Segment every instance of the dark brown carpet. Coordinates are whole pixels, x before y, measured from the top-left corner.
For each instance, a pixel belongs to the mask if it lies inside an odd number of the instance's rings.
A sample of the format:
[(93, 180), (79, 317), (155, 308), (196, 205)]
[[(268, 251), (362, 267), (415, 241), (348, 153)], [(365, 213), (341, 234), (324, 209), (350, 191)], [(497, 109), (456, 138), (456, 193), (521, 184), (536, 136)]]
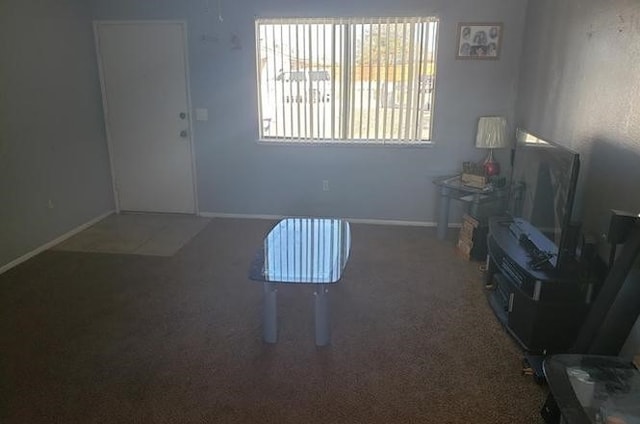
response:
[(249, 220), (215, 219), (174, 257), (157, 257), (48, 251), (0, 276), (0, 422), (5, 423), (196, 423), (541, 423), (538, 413), (546, 390), (520, 374), (521, 352), (498, 324), (486, 302), (478, 263), (468, 262), (455, 254), (453, 241), (437, 242), (434, 229), (423, 228), (352, 225), (352, 252), (343, 280), (332, 288), (332, 346), (316, 349), (313, 336), (313, 300), (311, 287), (283, 287), (279, 292), (279, 343), (267, 346), (261, 342), (261, 284), (248, 280), (247, 271), (257, 247), (274, 222)]

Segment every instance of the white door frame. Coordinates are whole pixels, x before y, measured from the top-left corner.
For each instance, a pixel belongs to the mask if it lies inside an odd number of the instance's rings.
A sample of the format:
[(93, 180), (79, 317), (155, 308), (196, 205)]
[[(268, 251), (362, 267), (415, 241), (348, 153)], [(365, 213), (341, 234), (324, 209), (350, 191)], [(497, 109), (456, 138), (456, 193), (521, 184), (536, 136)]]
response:
[(175, 24), (180, 26), (183, 38), (183, 45), (186, 87), (188, 132), (188, 136), (191, 154), (192, 180), (192, 185), (195, 215), (200, 215), (198, 199), (197, 180), (193, 126), (190, 81), (190, 73), (188, 55), (188, 40), (187, 23), (183, 20), (94, 20), (93, 23), (95, 45), (98, 65), (98, 69), (102, 98), (104, 120), (112, 183), (112, 188), (116, 214), (121, 212), (117, 192), (115, 169), (113, 161), (113, 143), (109, 128), (109, 114), (106, 95), (106, 90), (98, 29), (99, 25), (117, 25), (121, 24), (125, 25), (164, 24)]

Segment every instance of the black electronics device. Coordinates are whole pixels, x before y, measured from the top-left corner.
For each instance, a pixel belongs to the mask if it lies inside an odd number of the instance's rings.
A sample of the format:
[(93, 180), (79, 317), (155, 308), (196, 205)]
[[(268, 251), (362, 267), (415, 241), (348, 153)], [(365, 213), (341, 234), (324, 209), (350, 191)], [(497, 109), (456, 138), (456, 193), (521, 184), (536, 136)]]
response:
[[(517, 233), (516, 237), (528, 237), (530, 252), (539, 258), (540, 266), (544, 265), (559, 269), (574, 259), (578, 236), (579, 227), (572, 223), (572, 212), (579, 169), (579, 155), (567, 148), (542, 139), (522, 129), (516, 131), (516, 145), (512, 173), (512, 181), (508, 204), (508, 213), (513, 219), (511, 230)], [(531, 232), (529, 228), (535, 228), (537, 232)]]

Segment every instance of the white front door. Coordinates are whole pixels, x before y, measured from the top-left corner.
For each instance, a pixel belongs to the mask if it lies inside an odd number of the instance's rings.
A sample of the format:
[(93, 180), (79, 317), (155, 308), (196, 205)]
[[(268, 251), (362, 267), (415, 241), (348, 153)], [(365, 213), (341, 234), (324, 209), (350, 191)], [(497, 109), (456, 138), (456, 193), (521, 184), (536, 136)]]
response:
[(96, 22), (95, 30), (109, 148), (118, 210), (134, 211), (188, 213), (195, 213), (195, 191), (187, 79), (186, 75), (185, 24), (177, 22)]

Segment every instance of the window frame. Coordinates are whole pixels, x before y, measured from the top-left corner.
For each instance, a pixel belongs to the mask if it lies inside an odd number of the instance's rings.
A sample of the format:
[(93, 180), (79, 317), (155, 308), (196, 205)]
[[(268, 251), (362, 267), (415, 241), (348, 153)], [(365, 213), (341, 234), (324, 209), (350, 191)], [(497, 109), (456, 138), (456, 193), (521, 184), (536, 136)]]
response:
[[(342, 18), (255, 18), (256, 56), (257, 109), (258, 121), (258, 143), (270, 145), (297, 145), (364, 146), (362, 145), (406, 148), (410, 147), (431, 146), (434, 142), (434, 126), (435, 120), (437, 68), (438, 52), (438, 42), (440, 30), (440, 19), (434, 15), (427, 17), (390, 17)], [(261, 51), (264, 47), (261, 41), (260, 25), (304, 25), (319, 24), (342, 25), (346, 28), (345, 33), (350, 34), (353, 26), (361, 25), (377, 25), (380, 31), (380, 25), (392, 23), (398, 25), (413, 25), (412, 31), (421, 24), (426, 24), (429, 35), (424, 37), (419, 47), (413, 49), (413, 56), (426, 55), (427, 59), (420, 63), (412, 64), (410, 59), (408, 67), (415, 66), (421, 70), (424, 65), (427, 69), (423, 72), (419, 73), (414, 82), (411, 78), (404, 78), (400, 81), (404, 84), (416, 84), (417, 88), (416, 93), (411, 95), (416, 97), (415, 105), (411, 104), (411, 109), (403, 105), (393, 107), (398, 107), (406, 110), (407, 115), (411, 113), (416, 115), (415, 121), (412, 127), (398, 130), (407, 134), (411, 132), (417, 136), (407, 139), (400, 134), (387, 139), (384, 134), (379, 138), (365, 137), (355, 137), (355, 130), (349, 127), (350, 123), (346, 118), (341, 125), (341, 134), (336, 137), (322, 137), (286, 136), (272, 136), (265, 134), (263, 119), (264, 113), (262, 95), (262, 75), (261, 64), (262, 60)], [(351, 94), (355, 89), (355, 83), (351, 82), (349, 78), (357, 68), (354, 50), (358, 48), (357, 42), (353, 42), (346, 36), (340, 43), (343, 53), (343, 59), (347, 60), (346, 64), (340, 72), (344, 78), (340, 80), (341, 90), (340, 97), (336, 99), (330, 98), (334, 105), (340, 104), (342, 111), (355, 110), (354, 101)], [(420, 138), (424, 130), (419, 128), (424, 118), (417, 116), (423, 110), (419, 103), (424, 77), (428, 78), (428, 126), (428, 138)], [(339, 62), (335, 61), (335, 54), (330, 66), (332, 71), (307, 69), (302, 70), (290, 68), (285, 72), (282, 67), (280, 71), (283, 75), (288, 73), (290, 77), (295, 74), (331, 73), (332, 78)], [(371, 105), (370, 97), (367, 109), (367, 125), (370, 125), (371, 117), (369, 117), (370, 112), (379, 108), (377, 101), (375, 107)], [(405, 32), (402, 46), (403, 50), (407, 42), (412, 46), (413, 40), (408, 40)], [(403, 59), (401, 63), (402, 78), (404, 75), (406, 64)], [(375, 74), (379, 75), (381, 70), (379, 58)], [(372, 81), (369, 80), (368, 96), (370, 94)], [(335, 39), (331, 38), (332, 48), (336, 45)], [(274, 103), (276, 111), (280, 106), (276, 100)], [(373, 127), (380, 126), (380, 121), (375, 121)], [(364, 108), (360, 108), (360, 120), (362, 117)], [(396, 52), (392, 63), (397, 64)], [(361, 59), (361, 73), (365, 60)], [(384, 67), (388, 68), (390, 62), (386, 62)], [(371, 62), (369, 62), (369, 73), (371, 73)], [(305, 81), (314, 78), (304, 77)], [(379, 87), (380, 80), (375, 80)], [(381, 95), (380, 90), (375, 96)], [(385, 68), (385, 74), (390, 72)], [(314, 110), (309, 105), (309, 111)], [(360, 122), (360, 129), (364, 125)], [(394, 73), (397, 66), (394, 64)], [(388, 78), (383, 82), (388, 83)], [(281, 77), (277, 76), (274, 81)], [(286, 77), (282, 76), (282, 81)], [(392, 119), (392, 124), (396, 123)], [(286, 134), (286, 128), (283, 129)], [(300, 110), (298, 106), (298, 114)]]

